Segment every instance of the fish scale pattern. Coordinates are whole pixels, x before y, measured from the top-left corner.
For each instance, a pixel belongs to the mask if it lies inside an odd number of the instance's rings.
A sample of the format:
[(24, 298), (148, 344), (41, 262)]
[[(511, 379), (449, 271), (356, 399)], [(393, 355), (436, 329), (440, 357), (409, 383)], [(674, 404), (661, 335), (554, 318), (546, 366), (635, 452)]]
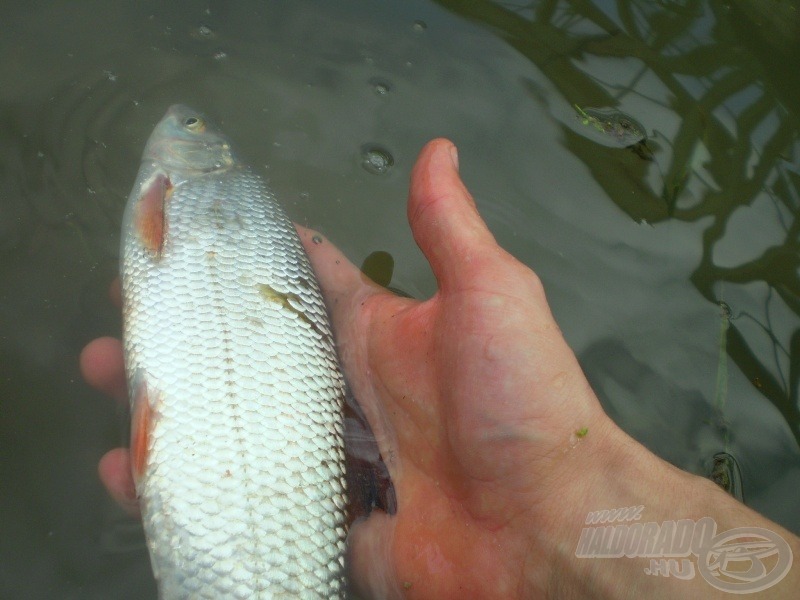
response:
[[(237, 162), (207, 172), (177, 173), (154, 162), (144, 164), (126, 209), (121, 262), (124, 305), (124, 343), (129, 384), (134, 402), (147, 402), (151, 415), (144, 469), (137, 481), (147, 541), (161, 598), (255, 599), (266, 598), (342, 598), (345, 594), (344, 568), (346, 500), (342, 408), (344, 386), (323, 300), (295, 229), (259, 176)], [(165, 236), (158, 254), (145, 244), (137, 227), (137, 203), (154, 172), (166, 173), (173, 185), (164, 205)]]

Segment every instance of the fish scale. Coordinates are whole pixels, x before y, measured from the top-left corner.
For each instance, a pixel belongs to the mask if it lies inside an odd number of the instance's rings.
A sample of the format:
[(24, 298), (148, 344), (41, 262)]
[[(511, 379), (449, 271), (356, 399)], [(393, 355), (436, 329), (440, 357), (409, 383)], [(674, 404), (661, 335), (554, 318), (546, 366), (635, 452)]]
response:
[(345, 505), (344, 452), (342, 407), (344, 388), (323, 299), (295, 229), (262, 180), (234, 156), (229, 141), (200, 114), (185, 106), (173, 106), (151, 135), (124, 217), (121, 264), (126, 365), (132, 404), (132, 461), (145, 531), (160, 598), (344, 598)]

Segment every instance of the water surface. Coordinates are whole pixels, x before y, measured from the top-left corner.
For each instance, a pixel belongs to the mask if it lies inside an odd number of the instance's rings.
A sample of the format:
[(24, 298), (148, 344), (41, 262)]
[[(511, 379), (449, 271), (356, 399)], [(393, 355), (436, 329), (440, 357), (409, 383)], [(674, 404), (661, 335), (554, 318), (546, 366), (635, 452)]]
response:
[[(800, 485), (798, 214), (800, 173), (798, 149), (800, 22), (792, 2), (763, 15), (757, 2), (548, 2), (520, 3), (399, 0), (377, 3), (344, 0), (322, 3), (306, 1), (130, 3), (6, 2), (0, 41), (0, 350), (0, 598), (149, 598), (155, 594), (139, 526), (108, 500), (95, 475), (101, 453), (122, 442), (124, 410), (87, 388), (77, 372), (77, 354), (93, 336), (119, 333), (119, 316), (107, 299), (107, 286), (116, 273), (120, 220), (146, 138), (169, 104), (181, 101), (201, 109), (223, 124), (246, 158), (267, 177), (294, 219), (323, 231), (357, 264), (378, 250), (393, 258), (392, 287), (422, 299), (434, 292), (433, 278), (405, 223), (408, 172), (423, 143), (444, 135), (459, 145), (462, 172), (498, 242), (540, 274), (557, 319), (608, 411), (625, 429), (666, 459), (691, 472), (710, 474), (720, 451), (736, 458), (746, 503), (800, 533), (797, 495)], [(624, 114), (645, 131), (649, 157), (583, 123), (577, 106)]]

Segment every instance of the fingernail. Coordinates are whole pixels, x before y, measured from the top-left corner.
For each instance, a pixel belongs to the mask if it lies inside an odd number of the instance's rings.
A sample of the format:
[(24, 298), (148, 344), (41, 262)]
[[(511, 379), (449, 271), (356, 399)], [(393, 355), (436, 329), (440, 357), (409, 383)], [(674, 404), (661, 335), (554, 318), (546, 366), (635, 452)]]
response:
[(449, 150), (453, 165), (457, 172), (459, 170), (459, 166), (458, 151), (455, 145), (451, 145)]

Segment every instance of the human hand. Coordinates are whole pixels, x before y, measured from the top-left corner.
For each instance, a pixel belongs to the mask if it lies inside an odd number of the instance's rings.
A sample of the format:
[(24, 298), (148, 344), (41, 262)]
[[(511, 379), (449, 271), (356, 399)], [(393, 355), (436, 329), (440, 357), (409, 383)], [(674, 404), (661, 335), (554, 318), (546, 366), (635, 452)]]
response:
[[(438, 139), (423, 148), (412, 175), (408, 217), (415, 239), (430, 263), (438, 282), (437, 294), (423, 302), (395, 296), (370, 282), (329, 244), (311, 245), (312, 232), (301, 232), (330, 309), (344, 371), (376, 435), (397, 491), (398, 515), (376, 514), (354, 528), (351, 539), (351, 563), (358, 582), (376, 597), (462, 597), (513, 597), (530, 590), (531, 529), (557, 536), (557, 521), (576, 472), (589, 471), (588, 448), (575, 455), (572, 447), (586, 442), (595, 447), (617, 430), (603, 412), (551, 315), (540, 281), (533, 272), (497, 245), (458, 175), (454, 146)], [(575, 434), (585, 427), (591, 432), (584, 441)]]
[[(423, 149), (413, 172), (407, 213), (415, 239), (429, 261), (439, 284), (437, 293), (425, 302), (398, 297), (367, 280), (330, 242), (313, 243), (314, 231), (299, 230), (330, 309), (344, 372), (375, 434), (395, 486), (399, 511), (393, 517), (378, 512), (352, 528), (350, 545), (352, 578), (363, 593), (377, 597), (511, 597), (546, 592), (551, 574), (547, 553), (559, 535), (566, 504), (584, 498), (575, 474), (590, 473), (599, 449), (610, 449), (620, 433), (602, 410), (551, 315), (540, 281), (533, 272), (497, 245), (458, 175), (454, 146), (445, 140), (434, 140)], [(119, 399), (125, 398), (124, 371), (120, 342), (103, 337), (87, 345), (80, 359), (84, 376), (91, 385)], [(115, 449), (102, 458), (99, 475), (113, 497), (132, 512), (137, 509), (127, 450)], [(588, 427), (585, 437), (575, 433)]]

